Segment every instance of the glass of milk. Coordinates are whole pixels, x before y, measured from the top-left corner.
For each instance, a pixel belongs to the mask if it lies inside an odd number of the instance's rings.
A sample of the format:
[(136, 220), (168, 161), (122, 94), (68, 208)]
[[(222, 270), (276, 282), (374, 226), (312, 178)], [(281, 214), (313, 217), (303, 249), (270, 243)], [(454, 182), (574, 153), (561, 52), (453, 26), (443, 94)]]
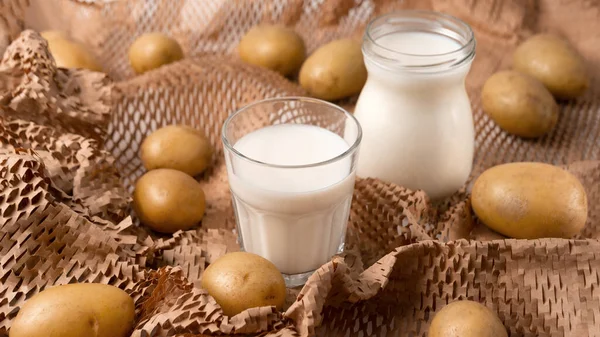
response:
[(364, 134), (356, 173), (361, 177), (373, 177), (415, 190), (422, 189), (433, 199), (444, 198), (454, 193), (464, 185), (471, 172), (474, 152), (474, 127), (470, 101), (465, 88), (465, 80), (475, 56), (476, 42), (473, 32), (468, 24), (452, 16), (432, 11), (405, 10), (391, 13), (374, 19), (368, 26), (364, 35), (362, 48), (366, 67), (368, 71), (368, 79), (358, 99), (354, 114), (361, 124)]
[(289, 287), (302, 285), (313, 272), (343, 250), (346, 230), (355, 181), (355, 170), (362, 133), (360, 125), (352, 115), (336, 105), (316, 99), (301, 97), (286, 97), (262, 100), (244, 107), (229, 117), (224, 123), (222, 134), (228, 176), (236, 218), (240, 245), (244, 251), (257, 254), (271, 261), (282, 273)]

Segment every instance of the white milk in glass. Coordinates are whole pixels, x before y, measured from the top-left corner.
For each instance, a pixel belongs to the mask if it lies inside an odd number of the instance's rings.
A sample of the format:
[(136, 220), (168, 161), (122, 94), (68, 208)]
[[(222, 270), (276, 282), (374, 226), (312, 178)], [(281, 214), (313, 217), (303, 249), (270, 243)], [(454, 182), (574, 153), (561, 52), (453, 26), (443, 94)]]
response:
[[(447, 54), (460, 50), (462, 46), (459, 42), (447, 36), (435, 33), (414, 31), (399, 31), (376, 37), (374, 42), (381, 47), (377, 52), (384, 52), (383, 57), (396, 60), (403, 69), (397, 70), (380, 66), (378, 55), (365, 54), (365, 62), (369, 76), (357, 102), (354, 114), (362, 126), (363, 132), (361, 155), (358, 160), (357, 173), (359, 177), (374, 177), (415, 190), (422, 189), (431, 197), (435, 199), (450, 195), (463, 186), (471, 172), (474, 149), (474, 128), (470, 103), (464, 85), (470, 62), (437, 72), (420, 65), (427, 62), (435, 64)], [(428, 55), (438, 61), (428, 61)]]
[(314, 164), (334, 158), (349, 149), (349, 143), (333, 132), (316, 126), (297, 124), (280, 124), (259, 129), (240, 138), (233, 147), (245, 156), (268, 165), (261, 165), (240, 157), (227, 157), (228, 164), (229, 182), (238, 216), (238, 225), (243, 241), (244, 250), (264, 257), (274, 263), (283, 274), (299, 274), (315, 270), (325, 263), (342, 248), (350, 207), (355, 177), (351, 169), (351, 156), (323, 165), (299, 168), (274, 167), (269, 165), (284, 165), (290, 166)]

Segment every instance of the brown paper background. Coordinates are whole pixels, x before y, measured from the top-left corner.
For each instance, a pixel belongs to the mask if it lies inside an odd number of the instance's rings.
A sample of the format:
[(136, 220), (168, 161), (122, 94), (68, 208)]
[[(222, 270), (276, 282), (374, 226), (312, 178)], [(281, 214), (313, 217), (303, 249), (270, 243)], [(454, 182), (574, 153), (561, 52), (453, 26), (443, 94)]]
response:
[[(600, 2), (596, 0), (322, 0), (272, 0), (156, 1), (156, 6), (147, 1), (0, 0), (0, 52), (5, 52), (0, 67), (0, 336), (6, 336), (22, 302), (49, 286), (77, 282), (110, 283), (128, 291), (136, 301), (137, 321), (132, 336), (195, 336), (216, 334), (358, 336), (424, 336), (435, 312), (454, 299), (473, 299), (497, 312), (511, 336), (600, 336), (600, 85)], [(309, 52), (332, 39), (348, 36), (360, 38), (368, 21), (376, 15), (403, 8), (433, 9), (458, 16), (473, 26), (478, 42), (477, 55), (466, 84), (475, 110), (476, 152), (472, 179), (494, 164), (517, 161), (542, 161), (565, 167), (582, 181), (589, 199), (589, 217), (584, 231), (574, 239), (511, 240), (485, 229), (471, 213), (467, 188), (441, 203), (432, 204), (424, 194), (372, 179), (357, 180), (347, 239), (348, 251), (319, 269), (301, 290), (290, 290), (287, 312), (279, 313), (272, 308), (254, 308), (233, 317), (224, 317), (215, 301), (198, 286), (204, 268), (222, 254), (238, 249), (220, 142), (220, 126), (228, 114), (251, 101), (267, 97), (306, 94), (296, 84), (269, 71), (240, 63), (235, 56), (235, 45), (246, 30), (259, 22), (278, 22), (294, 27), (306, 40)], [(492, 72), (510, 67), (511, 50), (529, 34), (545, 30), (566, 36), (585, 57), (594, 81), (586, 94), (573, 102), (562, 102), (559, 124), (549, 135), (534, 141), (516, 138), (501, 131), (481, 111), (479, 97), (480, 86)], [(169, 236), (157, 235), (140, 226), (129, 207), (131, 185), (143, 172), (137, 153), (143, 137), (157, 127), (179, 122), (204, 129), (217, 149), (213, 167), (200, 179), (207, 196), (207, 214), (199, 227)], [(189, 58), (134, 78), (126, 58), (127, 47), (142, 31), (166, 31), (180, 42)], [(43, 40), (33, 32), (23, 30), (62, 29), (91, 48), (108, 75), (56, 68)], [(337, 103), (352, 110), (354, 98)]]

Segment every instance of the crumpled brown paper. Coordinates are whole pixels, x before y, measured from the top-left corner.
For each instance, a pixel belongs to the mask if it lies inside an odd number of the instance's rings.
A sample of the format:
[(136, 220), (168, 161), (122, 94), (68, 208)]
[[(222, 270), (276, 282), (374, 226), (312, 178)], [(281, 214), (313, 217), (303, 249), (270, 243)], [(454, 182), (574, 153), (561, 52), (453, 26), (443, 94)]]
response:
[(102, 142), (105, 137), (110, 109), (110, 88), (104, 74), (98, 73), (86, 73), (84, 77), (82, 70), (57, 69), (52, 57), (47, 48), (47, 42), (43, 39), (36, 39), (31, 36), (37, 33), (31, 31), (26, 31), (5, 50), (0, 69), (2, 75), (0, 79), (3, 84), (0, 104), (3, 108), (2, 116), (18, 115), (20, 118), (40, 124), (54, 127), (57, 131), (75, 133)]
[[(129, 292), (136, 302), (136, 326), (131, 336), (191, 336), (242, 334), (275, 336), (342, 335), (425, 335), (434, 313), (455, 299), (475, 299), (497, 312), (511, 336), (600, 336), (600, 244), (600, 93), (598, 81), (600, 35), (590, 33), (600, 29), (599, 6), (591, 1), (449, 0), (361, 0), (287, 1), (219, 0), (205, 6), (195, 1), (158, 1), (151, 7), (144, 1), (86, 1), (56, 0), (53, 8), (44, 0), (6, 0), (0, 3), (0, 52), (6, 49), (0, 68), (0, 336), (5, 336), (22, 302), (49, 286), (75, 282), (101, 282), (115, 285)], [(584, 231), (574, 239), (509, 240), (485, 228), (472, 214), (467, 186), (451, 198), (434, 205), (421, 190), (414, 192), (373, 179), (357, 180), (347, 238), (347, 252), (321, 267), (301, 290), (290, 290), (288, 307), (283, 314), (269, 307), (251, 309), (233, 317), (224, 317), (218, 305), (199, 285), (204, 268), (221, 255), (238, 249), (220, 141), (220, 126), (229, 113), (250, 102), (267, 97), (306, 94), (300, 87), (272, 72), (242, 64), (234, 55), (236, 42), (249, 27), (260, 22), (278, 22), (293, 26), (305, 37), (309, 51), (333, 39), (344, 36), (360, 37), (369, 18), (392, 10), (409, 8), (434, 9), (457, 15), (472, 25), (478, 40), (478, 53), (467, 83), (474, 108), (477, 147), (472, 179), (488, 167), (504, 162), (534, 160), (564, 166), (582, 181), (589, 199), (589, 217)], [(534, 142), (505, 134), (480, 111), (479, 91), (483, 81), (493, 72), (510, 66), (510, 51), (528, 34), (550, 30), (566, 36), (585, 55), (595, 80), (588, 93), (577, 101), (562, 103), (559, 124), (551, 134)], [(173, 123), (189, 124), (203, 129), (217, 149), (212, 168), (200, 179), (207, 196), (207, 213), (200, 227), (166, 236), (141, 227), (129, 208), (131, 185), (144, 172), (137, 152), (144, 136), (156, 128)], [(126, 57), (127, 46), (143, 31), (166, 30), (180, 42), (188, 56), (196, 56), (134, 78)], [(21, 29), (63, 28), (91, 49), (109, 75), (56, 68), (43, 40), (33, 32)], [(352, 110), (353, 98), (339, 103)]]

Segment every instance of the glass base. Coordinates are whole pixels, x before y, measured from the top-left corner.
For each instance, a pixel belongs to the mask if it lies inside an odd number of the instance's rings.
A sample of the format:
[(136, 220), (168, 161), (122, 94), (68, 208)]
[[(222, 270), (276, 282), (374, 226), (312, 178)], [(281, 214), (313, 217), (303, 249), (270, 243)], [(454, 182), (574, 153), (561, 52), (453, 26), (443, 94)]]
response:
[(304, 285), (309, 277), (316, 271), (314, 270), (312, 271), (311, 271), (299, 274), (282, 274), (284, 278), (285, 282), (287, 288), (293, 288)]

